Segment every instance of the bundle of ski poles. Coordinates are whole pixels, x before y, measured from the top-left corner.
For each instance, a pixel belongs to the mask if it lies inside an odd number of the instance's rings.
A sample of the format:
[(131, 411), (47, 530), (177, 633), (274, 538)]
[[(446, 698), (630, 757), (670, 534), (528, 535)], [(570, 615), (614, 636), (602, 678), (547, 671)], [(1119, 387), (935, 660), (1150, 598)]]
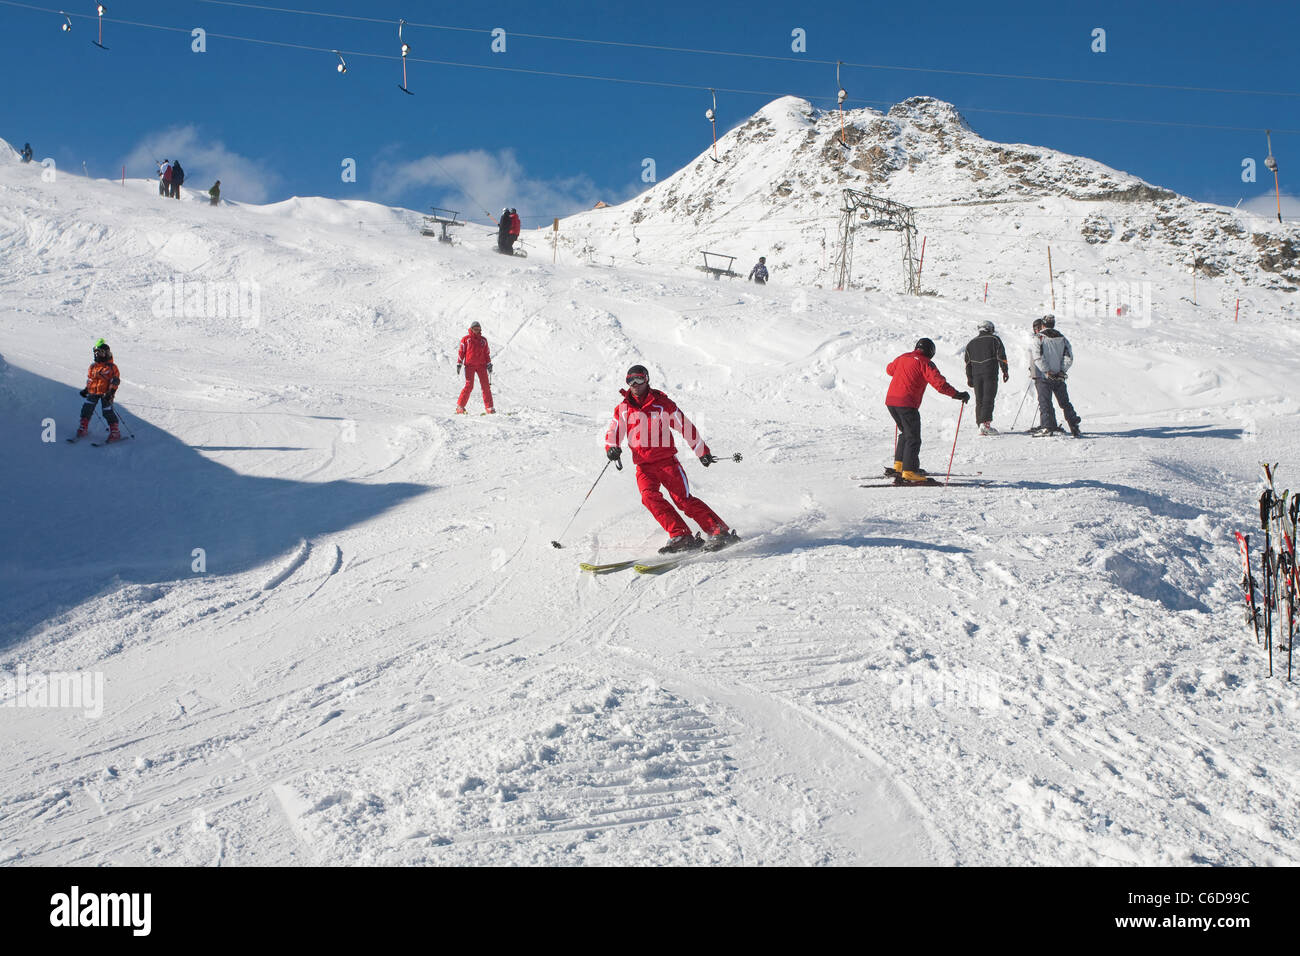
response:
[(1296, 614), (1300, 599), (1300, 580), (1296, 560), (1297, 520), (1300, 515), (1300, 495), (1292, 495), (1286, 490), (1278, 492), (1273, 480), (1278, 466), (1265, 463), (1263, 467), (1265, 483), (1259, 502), (1259, 519), (1263, 537), (1263, 549), (1257, 552), (1262, 581), (1262, 591), (1253, 571), (1249, 535), (1236, 534), (1243, 561), (1243, 589), (1245, 594), (1247, 624), (1254, 632), (1258, 643), (1262, 638), (1267, 653), (1270, 677), (1273, 672), (1273, 654), (1275, 635), (1280, 648), (1287, 653), (1287, 680), (1292, 678), (1292, 653), (1297, 623)]

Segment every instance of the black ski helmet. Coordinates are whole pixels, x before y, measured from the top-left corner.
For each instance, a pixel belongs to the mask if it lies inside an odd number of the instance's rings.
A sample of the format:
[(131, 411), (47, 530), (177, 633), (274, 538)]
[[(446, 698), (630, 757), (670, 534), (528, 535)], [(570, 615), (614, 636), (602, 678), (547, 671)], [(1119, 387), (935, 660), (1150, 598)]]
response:
[(636, 364), (627, 369), (625, 380), (630, 378), (635, 375), (644, 376), (647, 386), (649, 382), (649, 375), (648, 370), (644, 365)]
[(1033, 322), (1032, 329), (1034, 333), (1040, 332), (1043, 327), (1043, 318), (1036, 318)]
[(932, 359), (936, 351), (935, 345), (931, 339), (923, 337), (916, 342), (915, 350), (922, 352), (928, 359)]
[(1055, 318), (1053, 314), (1048, 314), (1043, 317), (1042, 321), (1045, 328), (1055, 328)]

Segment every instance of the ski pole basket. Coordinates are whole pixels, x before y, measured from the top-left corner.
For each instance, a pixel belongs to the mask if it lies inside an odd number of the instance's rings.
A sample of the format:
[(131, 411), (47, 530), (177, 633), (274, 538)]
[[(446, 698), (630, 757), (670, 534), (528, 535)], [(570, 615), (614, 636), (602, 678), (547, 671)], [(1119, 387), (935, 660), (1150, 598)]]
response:
[(425, 217), (421, 232), (422, 236), (436, 236), (440, 242), (450, 243), (454, 241), (448, 231), (449, 227), (461, 227), (466, 224), (458, 219), (459, 212), (438, 207), (431, 207), (432, 214)]

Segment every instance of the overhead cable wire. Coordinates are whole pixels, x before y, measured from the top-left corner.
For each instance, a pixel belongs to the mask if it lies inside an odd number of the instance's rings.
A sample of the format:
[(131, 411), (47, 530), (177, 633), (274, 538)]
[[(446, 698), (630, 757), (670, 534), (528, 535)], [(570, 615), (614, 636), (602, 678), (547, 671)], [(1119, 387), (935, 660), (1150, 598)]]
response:
[[(1017, 74), (828, 60), (802, 56), (780, 56), (747, 52), (677, 47), (654, 44), (508, 31), (510, 36), (521, 38), (700, 55), (729, 57), (830, 66), (840, 63), (844, 66), (863, 69), (946, 75), (974, 78), (985, 78), (1189, 92), (1300, 98), (1300, 91), (1281, 91), (1207, 87), (1114, 80), (1105, 80), (1024, 74)], [(281, 13), (377, 23), (392, 24), (394, 20), (247, 3), (236, 0), (197, 0), (206, 4)], [(408, 26), (440, 31), (491, 34), (489, 29), (414, 22), (407, 20)]]

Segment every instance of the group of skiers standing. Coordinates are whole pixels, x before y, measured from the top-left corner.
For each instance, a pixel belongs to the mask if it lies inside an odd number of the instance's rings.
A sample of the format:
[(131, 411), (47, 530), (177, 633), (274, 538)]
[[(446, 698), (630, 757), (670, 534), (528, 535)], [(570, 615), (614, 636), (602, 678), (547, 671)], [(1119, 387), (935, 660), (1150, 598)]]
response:
[[(169, 160), (165, 159), (158, 163), (159, 187), (160, 197), (180, 199), (180, 188), (185, 180), (185, 173), (179, 160)], [(220, 201), (220, 189), (221, 183), (218, 179), (208, 191), (210, 205), (217, 206)]]
[[(885, 403), (897, 426), (894, 465), (886, 471), (905, 482), (926, 482), (929, 474), (918, 465), (921, 440), (919, 409), (927, 383), (940, 393), (967, 403), (971, 392), (958, 391), (949, 384), (932, 361), (936, 350), (932, 340), (922, 337), (911, 352), (899, 356), (885, 369), (892, 378)], [(1053, 400), (1059, 404), (1074, 438), (1081, 438), (1080, 419), (1070, 400), (1065, 380), (1073, 361), (1071, 344), (1055, 327), (1055, 316), (1047, 315), (1034, 321), (1029, 370), (1039, 403), (1039, 421), (1029, 434), (1039, 437), (1064, 432), (1057, 422)], [(983, 436), (998, 434), (991, 423), (999, 376), (1004, 383), (1010, 379), (1005, 348), (991, 321), (982, 321), (977, 328), (978, 335), (968, 343), (963, 352), (967, 382), (976, 394), (976, 420)]]
[(498, 251), (504, 254), (513, 254), (513, 245), (519, 238), (521, 227), (520, 217), (514, 208), (506, 207), (502, 212), (498, 225)]

